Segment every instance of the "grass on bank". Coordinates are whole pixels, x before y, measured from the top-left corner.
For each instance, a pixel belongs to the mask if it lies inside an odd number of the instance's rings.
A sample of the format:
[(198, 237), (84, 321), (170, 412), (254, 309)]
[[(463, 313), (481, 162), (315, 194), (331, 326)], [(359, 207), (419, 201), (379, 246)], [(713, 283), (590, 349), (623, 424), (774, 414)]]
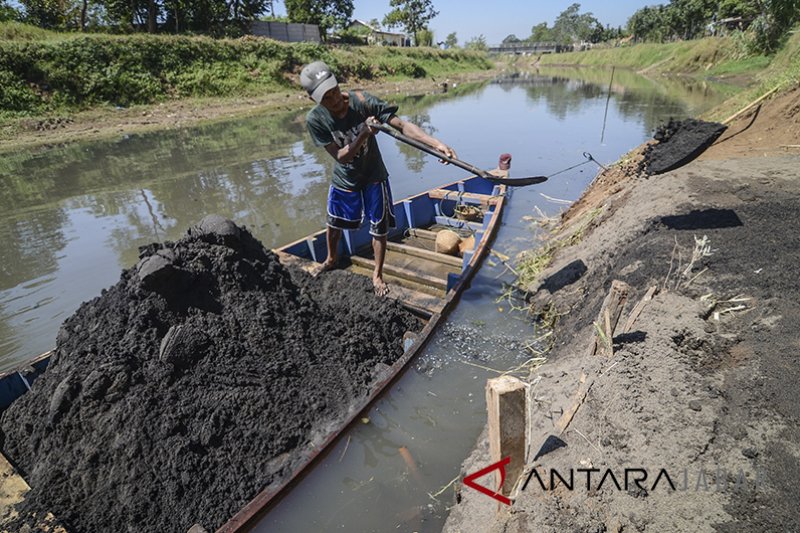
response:
[(558, 237), (555, 236), (564, 228), (558, 223), (550, 228), (541, 247), (521, 253), (515, 266), (518, 277), (516, 286), (526, 291), (535, 290), (541, 274), (550, 264), (558, 251), (564, 248), (578, 244), (582, 241), (587, 231), (595, 222), (598, 216), (602, 214), (604, 208), (600, 207), (591, 210), (582, 216), (575, 224), (571, 231)]
[(545, 55), (541, 57), (541, 64), (561, 64), (595, 66), (613, 66), (646, 72), (691, 75), (710, 77), (726, 75), (743, 75), (755, 73), (769, 65), (770, 58), (763, 55), (751, 55), (746, 52), (745, 45), (737, 37), (711, 37), (703, 39), (660, 44), (654, 43), (646, 43), (614, 48), (608, 48), (554, 55)]
[(779, 92), (800, 85), (800, 31), (796, 30), (790, 37), (785, 46), (772, 57), (769, 65), (758, 74), (756, 83), (727, 100), (724, 104), (705, 114), (702, 118), (713, 121), (719, 121), (724, 120), (761, 96), (777, 87)]
[(30, 41), (61, 40), (67, 38), (71, 35), (75, 36), (81, 34), (75, 34), (61, 33), (18, 22), (10, 21), (5, 22), (0, 22), (0, 41)]
[(303, 64), (319, 59), (331, 65), (342, 80), (363, 80), (417, 78), (488, 69), (494, 65), (483, 54), (459, 50), (441, 50), (429, 48), (359, 47), (332, 47), (310, 43), (285, 43), (252, 36), (236, 39), (214, 39), (206, 37), (56, 33), (16, 23), (0, 23), (0, 101), (0, 118), (40, 115), (55, 111), (73, 111), (104, 104), (127, 106), (152, 103), (176, 98), (254, 96), (296, 88), (296, 75)]
[(648, 75), (667, 74), (687, 75), (698, 78), (727, 78), (747, 76), (753, 80), (744, 90), (738, 91), (721, 105), (702, 117), (708, 120), (722, 120), (775, 87), (785, 89), (800, 83), (800, 26), (792, 31), (783, 47), (771, 56), (748, 54), (745, 34), (735, 34), (727, 37), (711, 37), (698, 40), (661, 44), (651, 44), (647, 43), (615, 48), (597, 49), (581, 52), (542, 55), (539, 60), (542, 65), (595, 66), (608, 67), (612, 66), (639, 71)]

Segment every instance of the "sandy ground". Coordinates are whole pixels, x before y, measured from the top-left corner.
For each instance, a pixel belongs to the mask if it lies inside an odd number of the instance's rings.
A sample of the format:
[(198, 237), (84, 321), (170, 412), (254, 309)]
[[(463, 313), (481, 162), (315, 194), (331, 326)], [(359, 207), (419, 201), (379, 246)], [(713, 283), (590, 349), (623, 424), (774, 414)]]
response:
[[(256, 97), (185, 99), (127, 108), (101, 107), (74, 113), (8, 121), (0, 124), (0, 154), (4, 151), (58, 145), (71, 142), (101, 139), (116, 136), (190, 126), (269, 112), (289, 111), (312, 106), (299, 85), (297, 90), (284, 91)], [(442, 92), (442, 83), (452, 84), (489, 79), (498, 75), (498, 70), (483, 71), (451, 75), (441, 79), (432, 77), (397, 81), (358, 81), (342, 84), (343, 88), (363, 88), (387, 98), (397, 94), (409, 95), (428, 94)]]
[[(580, 243), (560, 250), (531, 298), (538, 312), (553, 304), (559, 313), (555, 345), (546, 363), (529, 379), (532, 402), (529, 467), (535, 467), (543, 483), (534, 477), (509, 508), (469, 488), (462, 487), (444, 529), (449, 532), (596, 531), (800, 531), (800, 518), (795, 495), (800, 487), (800, 410), (794, 390), (799, 378), (800, 314), (796, 276), (800, 239), (797, 220), (800, 213), (800, 149), (800, 90), (795, 89), (766, 102), (758, 112), (740, 117), (700, 158), (672, 172), (647, 178), (637, 171), (643, 146), (596, 180), (584, 196), (564, 215), (562, 229), (551, 238), (564, 238), (594, 215)], [(632, 310), (651, 286), (658, 290), (628, 331), (615, 330), (613, 356), (588, 355), (598, 313), (613, 280), (622, 280), (632, 288), (620, 322), (624, 326)], [(484, 435), (461, 472), (467, 475), (491, 464)], [(625, 469), (644, 468), (650, 477), (640, 487), (625, 481)], [(567, 430), (560, 434), (555, 423), (574, 404), (581, 404)], [(549, 479), (552, 469), (565, 476), (574, 471), (574, 485)], [(662, 468), (669, 475), (675, 490), (664, 480), (652, 486)], [(559, 437), (563, 446), (540, 448), (547, 438)], [(692, 255), (706, 237), (707, 253)], [(619, 481), (619, 487), (608, 477), (599, 483), (608, 470)], [(583, 403), (576, 401), (591, 383)]]

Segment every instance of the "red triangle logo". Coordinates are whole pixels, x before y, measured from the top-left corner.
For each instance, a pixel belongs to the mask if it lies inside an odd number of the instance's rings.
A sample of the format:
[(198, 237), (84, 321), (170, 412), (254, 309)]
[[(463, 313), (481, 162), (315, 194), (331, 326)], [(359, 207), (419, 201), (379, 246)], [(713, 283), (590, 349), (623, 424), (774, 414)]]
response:
[(512, 503), (510, 499), (495, 491), (493, 491), (484, 486), (478, 484), (473, 480), (482, 477), (491, 472), (499, 469), (501, 477), (500, 483), (500, 487), (502, 487), (506, 477), (505, 466), (510, 463), (511, 459), (509, 456), (475, 473), (465, 476), (463, 481), (465, 485), (470, 487), (488, 496), (493, 498), (502, 503), (510, 506)]

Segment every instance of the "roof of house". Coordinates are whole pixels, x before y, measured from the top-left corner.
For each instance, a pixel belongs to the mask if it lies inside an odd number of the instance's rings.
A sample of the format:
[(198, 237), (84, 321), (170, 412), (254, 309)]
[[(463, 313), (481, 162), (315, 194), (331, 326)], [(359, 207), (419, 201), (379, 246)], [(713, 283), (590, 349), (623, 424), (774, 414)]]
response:
[(363, 25), (371, 30), (375, 33), (385, 35), (392, 35), (401, 37), (405, 37), (405, 34), (401, 33), (397, 33), (380, 30), (375, 28), (370, 24), (364, 21), (358, 19), (354, 19), (349, 25), (350, 26), (357, 24)]

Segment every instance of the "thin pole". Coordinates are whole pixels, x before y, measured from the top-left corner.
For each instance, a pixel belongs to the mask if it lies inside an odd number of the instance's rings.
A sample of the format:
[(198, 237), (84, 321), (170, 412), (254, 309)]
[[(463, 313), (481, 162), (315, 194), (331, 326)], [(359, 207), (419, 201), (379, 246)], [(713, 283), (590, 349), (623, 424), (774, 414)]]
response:
[(612, 71), (608, 89), (607, 98), (605, 106), (603, 125), (601, 133), (601, 138), (600, 142), (603, 143), (607, 117), (608, 108), (610, 99), (613, 80), (615, 70), (615, 66), (612, 66)]

